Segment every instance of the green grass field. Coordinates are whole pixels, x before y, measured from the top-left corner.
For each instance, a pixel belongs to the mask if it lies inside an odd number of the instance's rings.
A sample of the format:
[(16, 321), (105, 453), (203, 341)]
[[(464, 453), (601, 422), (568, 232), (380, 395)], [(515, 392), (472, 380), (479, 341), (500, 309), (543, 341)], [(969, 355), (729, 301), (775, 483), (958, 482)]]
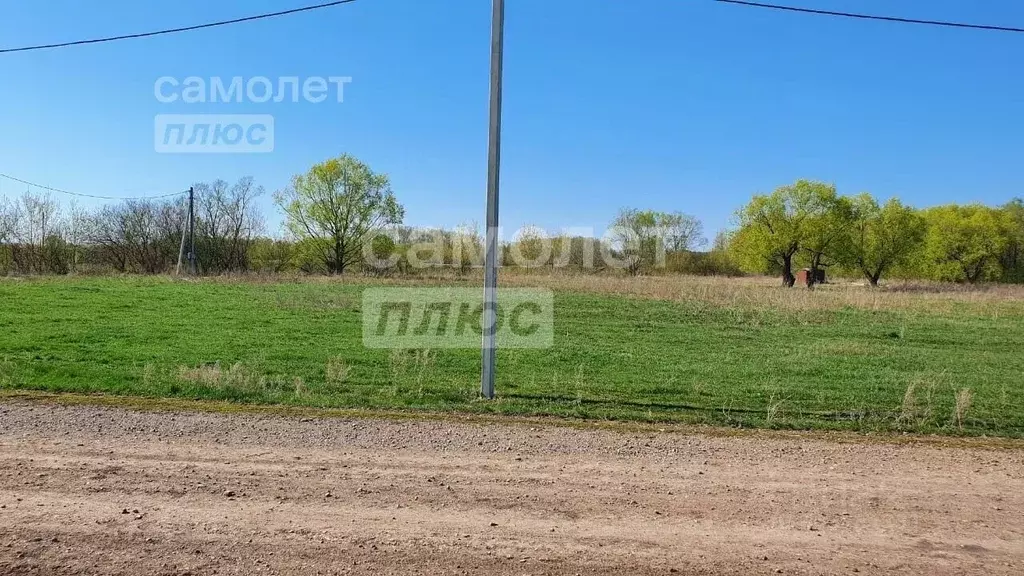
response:
[[(724, 304), (689, 298), (636, 298), (580, 288), (556, 290), (555, 347), (547, 350), (500, 350), (497, 401), (478, 399), (480, 356), (479, 350), (388, 351), (363, 348), (360, 305), (366, 282), (308, 281), (177, 281), (165, 278), (53, 278), (0, 280), (0, 388), (310, 406), (460, 411), (788, 428), (873, 430), (1024, 436), (1024, 304), (1001, 302), (991, 310), (982, 303), (956, 301), (879, 309), (845, 305), (790, 307)], [(970, 389), (971, 403), (962, 405), (958, 425), (955, 407), (957, 393)], [(783, 289), (760, 285), (756, 290), (779, 291)]]

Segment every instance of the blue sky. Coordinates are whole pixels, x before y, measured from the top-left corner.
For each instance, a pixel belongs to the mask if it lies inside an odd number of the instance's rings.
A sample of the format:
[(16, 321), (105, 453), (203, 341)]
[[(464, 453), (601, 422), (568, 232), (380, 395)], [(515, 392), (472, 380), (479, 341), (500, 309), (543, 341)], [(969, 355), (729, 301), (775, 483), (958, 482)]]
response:
[[(532, 223), (552, 230), (572, 226), (603, 229), (621, 206), (691, 213), (703, 219), (709, 237), (729, 224), (732, 213), (752, 195), (804, 177), (835, 182), (845, 194), (866, 191), (923, 206), (947, 202), (1001, 203), (1024, 192), (1024, 73), (1024, 34), (967, 31), (826, 18), (737, 7), (704, 0), (507, 0), (505, 121), (501, 215), (506, 229)], [(185, 189), (191, 182), (251, 175), (269, 190), (263, 207), (274, 230), (280, 221), (268, 194), (314, 163), (348, 151), (388, 175), (412, 225), (448, 226), (483, 221), (486, 166), (487, 94), (490, 2), (484, 0), (362, 0), (338, 8), (229, 27), (140, 40), (0, 56), (0, 172), (60, 188), (105, 195), (143, 195)], [(173, 2), (50, 0), (0, 0), (0, 47), (53, 42), (200, 23), (305, 5), (313, 0), (180, 0)], [(351, 76), (344, 103), (163, 104), (154, 99), (153, 84), (158, 77)], [(276, 119), (275, 153), (265, 155), (167, 155), (153, 150), (153, 117), (163, 113), (271, 113)], [(1024, 4), (1015, 0), (785, 0), (794, 5), (905, 16), (1024, 26)], [(2, 194), (20, 193), (25, 187), (2, 181)]]

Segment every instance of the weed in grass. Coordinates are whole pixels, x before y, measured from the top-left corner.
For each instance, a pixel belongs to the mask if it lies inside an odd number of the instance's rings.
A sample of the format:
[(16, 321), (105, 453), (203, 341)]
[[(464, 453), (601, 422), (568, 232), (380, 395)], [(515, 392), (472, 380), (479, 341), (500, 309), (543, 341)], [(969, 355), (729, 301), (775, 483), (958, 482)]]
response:
[(781, 416), (784, 403), (784, 399), (779, 397), (777, 392), (773, 391), (769, 397), (765, 415), (765, 424), (771, 428), (777, 417)]
[(389, 362), (391, 370), (391, 385), (384, 390), (390, 397), (398, 397), (407, 391), (415, 391), (416, 398), (421, 399), (425, 397), (425, 387), (428, 373), (433, 365), (436, 354), (430, 349), (392, 349), (389, 355)]
[(305, 398), (309, 397), (310, 393), (309, 388), (301, 377), (294, 377), (292, 384), (295, 396), (299, 398)]
[(916, 382), (911, 382), (907, 387), (904, 393), (903, 399), (900, 412), (899, 421), (902, 423), (910, 424), (916, 421), (918, 416), (918, 408), (916, 392), (917, 386)]
[(220, 385), (222, 377), (222, 372), (218, 363), (199, 366), (194, 368), (180, 366), (178, 375), (181, 380), (209, 387), (216, 387)]
[(238, 362), (226, 370), (221, 369), (220, 361), (192, 368), (183, 366), (179, 368), (178, 375), (179, 379), (212, 389), (237, 392), (244, 395), (260, 393), (267, 391), (267, 382), (266, 377)]
[(575, 393), (577, 405), (583, 405), (585, 384), (583, 373), (584, 375), (584, 365), (580, 364), (576, 370), (573, 382), (573, 389)]
[(947, 380), (947, 374), (944, 372), (936, 375), (917, 375), (906, 387), (896, 420), (898, 428), (905, 429), (922, 429), (932, 424), (936, 412), (935, 393), (941, 382)]
[(0, 388), (14, 387), (16, 368), (14, 362), (5, 357), (4, 359), (0, 360)]
[(423, 388), (425, 375), (433, 362), (434, 358), (433, 352), (429, 349), (416, 350), (413, 355), (413, 364), (416, 370), (415, 377), (415, 386), (417, 394), (421, 400), (424, 396), (424, 392)]
[(142, 376), (143, 384), (146, 388), (152, 388), (156, 384), (157, 376), (157, 370), (155, 365), (151, 363), (147, 363), (144, 367)]
[(389, 361), (393, 371), (399, 373), (403, 373), (406, 369), (409, 362), (409, 353), (406, 349), (397, 348), (390, 350), (389, 357)]
[(227, 389), (231, 389), (248, 393), (257, 393), (266, 391), (267, 387), (267, 380), (264, 376), (251, 369), (239, 362), (235, 362), (227, 371), (223, 373), (222, 382), (222, 386)]
[(693, 395), (695, 399), (699, 399), (703, 393), (705, 389), (705, 381), (701, 378), (694, 378), (691, 383), (691, 388)]
[[(906, 388), (898, 417), (899, 422), (903, 425), (909, 427), (924, 426), (931, 420), (934, 408), (933, 399), (935, 384), (929, 384), (920, 379), (911, 382)], [(923, 392), (923, 397), (919, 396)]]
[(338, 386), (347, 382), (350, 374), (351, 368), (342, 357), (336, 356), (328, 359), (325, 368), (325, 376), (327, 384)]
[(959, 430), (963, 430), (963, 423), (970, 408), (973, 400), (973, 395), (971, 390), (967, 388), (962, 389), (956, 394), (953, 418)]
[(393, 398), (398, 397), (401, 393), (401, 382), (405, 380), (407, 375), (409, 362), (409, 354), (407, 350), (403, 349), (392, 349), (389, 355), (389, 361), (391, 372), (390, 386), (385, 387), (382, 391)]

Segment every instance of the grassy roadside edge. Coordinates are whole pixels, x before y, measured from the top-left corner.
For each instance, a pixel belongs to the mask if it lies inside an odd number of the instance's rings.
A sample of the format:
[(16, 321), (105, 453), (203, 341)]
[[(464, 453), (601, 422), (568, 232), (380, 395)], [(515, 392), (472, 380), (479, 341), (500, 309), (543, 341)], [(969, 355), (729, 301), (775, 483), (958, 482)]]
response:
[(1024, 440), (994, 437), (963, 437), (882, 432), (862, 433), (843, 431), (805, 431), (731, 428), (688, 424), (654, 424), (639, 422), (590, 420), (550, 416), (538, 417), (415, 410), (381, 410), (350, 408), (321, 408), (257, 404), (243, 404), (219, 401), (92, 394), (55, 393), (29, 390), (0, 390), (0, 405), (15, 402), (39, 405), (92, 406), (149, 412), (188, 412), (227, 415), (269, 416), (297, 419), (342, 419), (449, 422), (454, 424), (555, 427), (637, 434), (672, 434), (726, 438), (747, 438), (822, 441), (840, 444), (883, 444), (962, 449), (1024, 450)]

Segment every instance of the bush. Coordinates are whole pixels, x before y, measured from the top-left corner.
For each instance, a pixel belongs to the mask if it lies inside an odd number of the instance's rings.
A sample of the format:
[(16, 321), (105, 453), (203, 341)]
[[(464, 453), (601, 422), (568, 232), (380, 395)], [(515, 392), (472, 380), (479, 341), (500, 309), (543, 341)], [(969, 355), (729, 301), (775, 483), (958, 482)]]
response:
[(737, 277), (746, 275), (724, 250), (713, 250), (709, 252), (677, 252), (669, 253), (666, 257), (666, 272), (670, 273), (703, 276), (716, 276)]

